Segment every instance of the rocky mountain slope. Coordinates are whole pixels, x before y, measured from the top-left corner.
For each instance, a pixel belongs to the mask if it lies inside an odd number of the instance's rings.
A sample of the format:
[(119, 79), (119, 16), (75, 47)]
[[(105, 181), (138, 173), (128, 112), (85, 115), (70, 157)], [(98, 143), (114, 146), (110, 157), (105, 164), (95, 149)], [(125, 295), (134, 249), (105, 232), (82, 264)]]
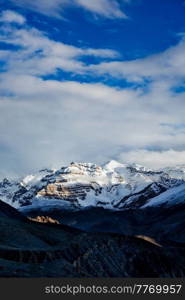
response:
[(0, 277), (185, 277), (185, 247), (172, 247), (160, 245), (149, 238), (145, 237), (135, 237), (106, 233), (88, 233), (84, 231), (73, 229), (67, 226), (55, 224), (45, 224), (34, 222), (24, 218), (7, 204), (0, 202)]
[[(0, 198), (14, 207), (22, 211), (32, 210), (36, 208), (45, 210), (45, 211), (57, 208), (64, 209), (74, 209), (76, 210), (88, 207), (102, 207), (107, 209), (118, 210), (138, 208), (156, 204), (155, 197), (163, 194), (167, 191), (173, 191), (185, 182), (185, 166), (173, 168), (167, 168), (163, 170), (152, 170), (136, 165), (131, 165), (121, 164), (115, 161), (111, 161), (103, 166), (98, 166), (94, 164), (86, 163), (71, 163), (68, 167), (63, 167), (57, 170), (42, 170), (35, 174), (27, 176), (17, 181), (11, 181), (5, 178), (0, 184)], [(171, 205), (170, 200), (167, 205)]]

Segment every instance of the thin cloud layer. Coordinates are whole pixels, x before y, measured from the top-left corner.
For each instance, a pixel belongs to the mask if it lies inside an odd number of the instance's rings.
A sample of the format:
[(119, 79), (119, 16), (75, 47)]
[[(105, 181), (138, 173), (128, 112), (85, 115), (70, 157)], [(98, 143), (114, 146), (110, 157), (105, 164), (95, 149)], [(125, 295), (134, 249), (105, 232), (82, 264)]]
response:
[[(81, 60), (82, 57), (89, 56), (110, 59), (117, 58), (120, 54), (115, 51), (110, 49), (99, 49), (83, 48), (79, 48), (49, 39), (46, 34), (34, 28), (26, 27), (28, 28), (20, 28), (9, 26), (8, 28), (7, 26), (2, 28), (2, 30), (0, 34), (0, 38), (2, 42), (14, 45), (19, 47), (19, 50), (15, 51), (7, 52), (8, 57), (6, 63), (8, 68), (14, 73), (19, 73), (37, 75), (44, 75), (51, 74), (55, 73), (59, 69), (70, 72), (80, 73), (84, 73), (87, 68), (85, 64)], [(22, 16), (17, 14), (17, 16)]]
[(102, 75), (107, 74), (119, 78), (124, 78), (131, 82), (141, 82), (147, 80), (159, 80), (163, 79), (176, 80), (181, 80), (185, 78), (185, 39), (183, 34), (179, 43), (163, 52), (158, 54), (149, 56), (145, 58), (138, 59), (129, 61), (123, 61), (103, 62), (97, 65), (92, 65), (91, 70), (97, 72)]
[(126, 153), (121, 154), (119, 158), (121, 160), (125, 161), (125, 160), (129, 163), (135, 163), (136, 161), (140, 164), (144, 166), (151, 167), (155, 169), (158, 169), (167, 167), (171, 166), (172, 167), (177, 167), (183, 165), (185, 165), (185, 151), (177, 151), (170, 149), (171, 150), (163, 151), (151, 151), (143, 150), (133, 151)]
[[(64, 9), (69, 8), (74, 6), (77, 7), (79, 6), (85, 10), (97, 15), (107, 18), (111, 19), (118, 18), (125, 19), (127, 18), (126, 14), (122, 11), (118, 1), (116, 0), (95, 0), (91, 1), (83, 0), (51, 0), (53, 1), (45, 0), (40, 0), (36, 1), (30, 0), (12, 0), (10, 1), (21, 7), (26, 7), (32, 10), (48, 16), (61, 17), (63, 14)], [(126, 2), (128, 1), (123, 1)]]
[(6, 10), (5, 12), (4, 10), (0, 16), (0, 22), (9, 23), (16, 23), (22, 25), (24, 24), (26, 20), (25, 19), (23, 16), (15, 12), (10, 10)]
[(91, 12), (96, 14), (101, 15), (108, 18), (127, 18), (126, 14), (122, 11), (118, 2), (119, 1), (111, 0), (95, 0), (91, 1), (81, 0), (75, 0), (76, 4), (78, 4), (84, 8), (85, 9)]

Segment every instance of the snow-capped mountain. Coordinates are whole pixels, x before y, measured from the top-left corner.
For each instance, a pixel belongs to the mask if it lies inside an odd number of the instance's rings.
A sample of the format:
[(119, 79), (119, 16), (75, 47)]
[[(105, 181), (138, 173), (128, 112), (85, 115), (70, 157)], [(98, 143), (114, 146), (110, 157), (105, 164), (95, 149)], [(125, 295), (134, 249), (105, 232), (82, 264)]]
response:
[(52, 170), (48, 169), (42, 170), (35, 174), (29, 175), (18, 181), (11, 181), (4, 179), (0, 184), (0, 199), (21, 210), (26, 210), (38, 208), (48, 209), (57, 208), (77, 209), (91, 206), (94, 207), (102, 207), (112, 209), (139, 208), (156, 204), (155, 197), (165, 195), (166, 191), (175, 193), (174, 190), (185, 182), (185, 167), (167, 168), (163, 170), (151, 170), (135, 164), (130, 165), (126, 164), (122, 164), (116, 161), (111, 161), (102, 166), (89, 163), (71, 163), (68, 167), (63, 167), (57, 170)]

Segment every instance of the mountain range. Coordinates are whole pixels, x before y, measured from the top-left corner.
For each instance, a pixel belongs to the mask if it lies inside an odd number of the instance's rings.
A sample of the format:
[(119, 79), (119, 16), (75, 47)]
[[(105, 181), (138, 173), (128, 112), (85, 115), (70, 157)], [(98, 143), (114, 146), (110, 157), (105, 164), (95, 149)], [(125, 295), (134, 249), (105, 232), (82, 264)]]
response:
[[(0, 198), (12, 206), (22, 211), (27, 210), (31, 210), (36, 208), (51, 209), (56, 207), (76, 210), (89, 207), (100, 207), (113, 210), (122, 210), (128, 208), (142, 208), (148, 206), (166, 205), (168, 206), (173, 205), (175, 200), (173, 194), (179, 193), (185, 189), (185, 166), (172, 168), (168, 168), (161, 170), (153, 170), (142, 167), (138, 165), (130, 165), (122, 164), (116, 161), (111, 161), (102, 166), (89, 163), (71, 163), (68, 167), (63, 167), (57, 170), (51, 169), (44, 169), (35, 174), (29, 175), (16, 181), (11, 181), (5, 178), (0, 184)], [(178, 204), (182, 199), (177, 201)]]
[(45, 276), (49, 277), (72, 276), (80, 277), (87, 276), (99, 277), (103, 276), (108, 277), (184, 277), (185, 247), (185, 166), (179, 166), (157, 170), (147, 168), (134, 164), (123, 164), (116, 161), (111, 161), (101, 166), (89, 163), (72, 163), (68, 166), (57, 169), (45, 169), (17, 180), (3, 179), (0, 183), (0, 237), (0, 276), (29, 277)]

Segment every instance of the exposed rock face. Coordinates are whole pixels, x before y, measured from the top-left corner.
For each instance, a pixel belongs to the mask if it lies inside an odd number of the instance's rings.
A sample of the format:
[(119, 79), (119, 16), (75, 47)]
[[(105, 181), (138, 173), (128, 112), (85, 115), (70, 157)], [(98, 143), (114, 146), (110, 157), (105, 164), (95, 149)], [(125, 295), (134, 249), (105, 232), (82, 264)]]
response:
[[(72, 186), (66, 187), (63, 183), (59, 182), (56, 181), (55, 183), (51, 184), (49, 184), (36, 194), (39, 196), (47, 197), (51, 197), (66, 200), (64, 201), (69, 201), (72, 203), (78, 202), (77, 201), (77, 199), (84, 200), (87, 195), (87, 193), (91, 191), (91, 190), (95, 190), (95, 187), (94, 189), (93, 185), (83, 184), (76, 184)], [(98, 189), (96, 189), (96, 191), (97, 194), (98, 190)]]
[(59, 221), (56, 220), (50, 217), (46, 216), (38, 216), (35, 218), (28, 218), (32, 221), (33, 221), (41, 223), (47, 223), (56, 224), (60, 224)]

